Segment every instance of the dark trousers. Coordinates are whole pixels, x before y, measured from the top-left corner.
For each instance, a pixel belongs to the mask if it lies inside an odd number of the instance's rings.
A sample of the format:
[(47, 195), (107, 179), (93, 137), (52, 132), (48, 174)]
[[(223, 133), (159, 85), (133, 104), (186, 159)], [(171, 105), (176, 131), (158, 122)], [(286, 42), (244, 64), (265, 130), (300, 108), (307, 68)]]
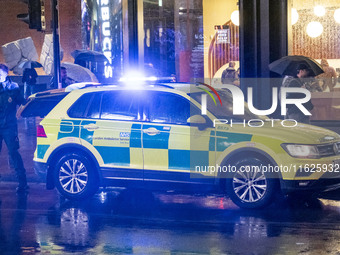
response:
[(24, 167), (22, 158), (18, 150), (19, 148), (19, 141), (18, 136), (17, 127), (11, 127), (7, 128), (0, 128), (0, 153), (1, 151), (2, 145), (2, 141), (4, 141), (8, 149), (8, 153), (11, 161), (13, 164), (19, 184), (20, 187), (23, 187), (27, 185), (26, 175), (26, 171)]

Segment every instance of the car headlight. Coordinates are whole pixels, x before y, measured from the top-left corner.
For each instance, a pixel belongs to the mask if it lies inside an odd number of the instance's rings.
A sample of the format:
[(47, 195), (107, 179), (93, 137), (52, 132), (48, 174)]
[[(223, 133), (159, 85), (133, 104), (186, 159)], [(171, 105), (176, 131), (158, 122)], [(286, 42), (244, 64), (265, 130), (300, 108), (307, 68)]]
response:
[(290, 156), (298, 158), (320, 158), (320, 156), (317, 146), (313, 145), (293, 144), (282, 144), (282, 146), (284, 149)]

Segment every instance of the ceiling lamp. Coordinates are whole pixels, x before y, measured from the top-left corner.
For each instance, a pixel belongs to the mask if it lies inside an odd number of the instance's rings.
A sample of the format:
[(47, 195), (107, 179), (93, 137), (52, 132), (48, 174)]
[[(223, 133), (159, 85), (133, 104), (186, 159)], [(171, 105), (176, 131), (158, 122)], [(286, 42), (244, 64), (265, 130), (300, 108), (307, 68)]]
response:
[(291, 23), (292, 25), (296, 24), (299, 18), (299, 15), (296, 9), (294, 8), (292, 8), (291, 11)]
[(319, 22), (318, 22), (312, 21), (314, 22), (310, 22), (307, 26), (307, 27), (306, 31), (309, 36), (313, 38), (315, 38), (321, 35), (323, 31), (323, 27), (321, 23)]
[(240, 11), (236, 10), (232, 12), (231, 17), (231, 21), (232, 21), (234, 25), (239, 26), (239, 12)]
[(314, 7), (314, 14), (319, 17), (320, 17), (324, 16), (326, 12), (325, 7), (321, 6), (322, 5), (318, 5)]
[(334, 13), (334, 18), (337, 23), (340, 23), (340, 8), (338, 9), (336, 9)]

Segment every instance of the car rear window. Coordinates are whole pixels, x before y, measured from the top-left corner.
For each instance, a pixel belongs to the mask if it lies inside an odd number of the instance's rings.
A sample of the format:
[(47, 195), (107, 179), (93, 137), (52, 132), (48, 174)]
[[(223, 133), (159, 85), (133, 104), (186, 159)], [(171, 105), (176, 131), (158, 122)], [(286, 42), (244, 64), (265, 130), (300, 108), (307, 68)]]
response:
[(69, 93), (57, 93), (53, 94), (45, 93), (33, 98), (30, 98), (29, 100), (23, 107), (20, 114), (23, 117), (34, 117), (38, 116), (42, 118), (45, 117), (59, 102)]

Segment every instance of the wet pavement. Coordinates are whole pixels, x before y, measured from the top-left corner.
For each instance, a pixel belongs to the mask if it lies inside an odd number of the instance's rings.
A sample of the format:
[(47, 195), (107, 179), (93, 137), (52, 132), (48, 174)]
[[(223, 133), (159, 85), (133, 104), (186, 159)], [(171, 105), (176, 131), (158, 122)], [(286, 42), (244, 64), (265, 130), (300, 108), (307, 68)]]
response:
[(0, 187), (0, 254), (145, 254), (340, 254), (340, 202), (328, 200), (312, 200), (307, 203), (284, 200), (264, 210), (250, 211), (239, 209), (224, 197), (157, 193), (133, 190), (102, 190), (94, 198), (81, 202), (72, 202), (59, 197), (56, 191), (45, 191), (43, 184), (32, 184), (28, 196), (15, 194), (15, 183), (3, 182)]
[[(19, 151), (23, 159), (25, 168), (26, 168), (28, 181), (33, 182), (39, 182), (40, 180), (34, 171), (33, 166), (33, 156), (36, 145), (36, 125), (39, 124), (39, 119), (31, 118), (25, 119), (18, 119), (18, 135), (20, 143), (20, 147)], [(2, 149), (0, 153), (0, 172), (2, 181), (15, 181), (16, 179), (12, 169), (11, 170), (10, 164), (8, 158), (8, 153), (5, 144), (3, 144)]]
[(0, 186), (0, 254), (160, 254), (173, 254), (177, 255), (192, 254), (340, 254), (340, 196), (338, 191), (324, 195), (324, 199), (314, 199), (307, 201), (284, 199), (263, 210), (250, 211), (239, 209), (227, 198), (221, 196), (193, 195), (166, 193), (151, 193), (143, 190), (101, 189), (93, 198), (80, 202), (72, 202), (64, 199), (54, 190), (46, 190), (44, 185), (34, 174), (32, 161), (35, 144), (35, 123), (20, 121), (21, 152), (27, 169), (30, 188), (28, 195), (19, 195), (15, 194), (16, 182), (13, 173), (9, 166), (5, 149), (0, 156), (0, 162), (2, 178)]

